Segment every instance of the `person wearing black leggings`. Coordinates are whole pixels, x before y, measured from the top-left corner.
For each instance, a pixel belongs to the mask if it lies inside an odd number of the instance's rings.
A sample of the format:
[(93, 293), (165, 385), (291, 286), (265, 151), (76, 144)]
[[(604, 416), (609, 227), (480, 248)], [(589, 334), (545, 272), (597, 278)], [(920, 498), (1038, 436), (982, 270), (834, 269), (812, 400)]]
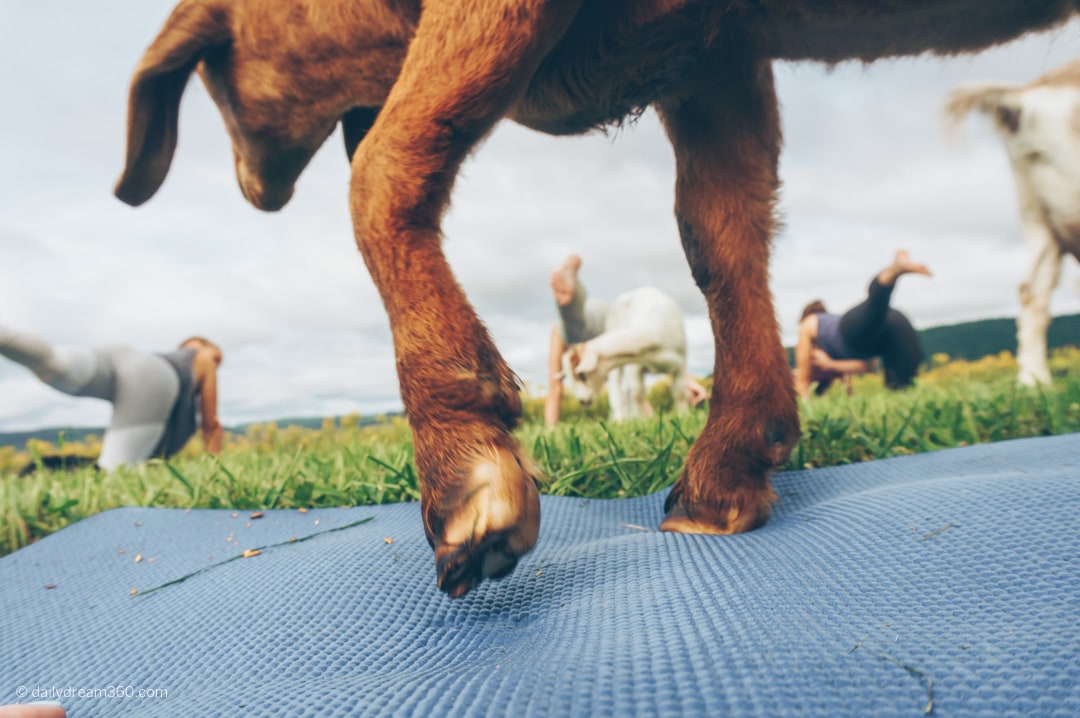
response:
[(842, 315), (828, 313), (821, 301), (812, 302), (803, 310), (795, 352), (796, 366), (794, 374), (795, 388), (801, 397), (809, 398), (812, 384), (817, 384), (816, 394), (823, 394), (836, 379), (873, 370), (876, 357), (881, 357), (886, 387), (892, 390), (900, 390), (912, 384), (923, 355), (917, 332), (905, 316), (890, 306), (891, 297), (896, 281), (902, 274), (932, 275), (925, 265), (911, 261), (906, 251), (899, 250), (891, 264), (876, 275), (870, 283), (867, 299)]

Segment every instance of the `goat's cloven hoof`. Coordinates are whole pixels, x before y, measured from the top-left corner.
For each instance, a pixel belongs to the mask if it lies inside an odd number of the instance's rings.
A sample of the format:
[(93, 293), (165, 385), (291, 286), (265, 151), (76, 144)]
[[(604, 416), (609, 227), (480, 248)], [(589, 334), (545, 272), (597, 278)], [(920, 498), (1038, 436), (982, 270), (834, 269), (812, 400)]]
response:
[(458, 506), (449, 507), (443, 518), (443, 533), (435, 539), (436, 566), (439, 588), (453, 598), (463, 596), (486, 578), (500, 578), (510, 573), (523, 555), (532, 549), (538, 536), (540, 516), (539, 495), (535, 478), (538, 470), (516, 453), (504, 448), (494, 448), (476, 461), (466, 478), (467, 486), (459, 487), (459, 493), (463, 498)]
[(765, 524), (771, 512), (772, 505), (776, 500), (776, 495), (767, 483), (762, 487), (744, 487), (714, 496), (710, 499), (691, 503), (682, 498), (679, 484), (685, 481), (684, 476), (673, 490), (665, 504), (666, 514), (659, 529), (666, 532), (727, 535), (751, 531)]

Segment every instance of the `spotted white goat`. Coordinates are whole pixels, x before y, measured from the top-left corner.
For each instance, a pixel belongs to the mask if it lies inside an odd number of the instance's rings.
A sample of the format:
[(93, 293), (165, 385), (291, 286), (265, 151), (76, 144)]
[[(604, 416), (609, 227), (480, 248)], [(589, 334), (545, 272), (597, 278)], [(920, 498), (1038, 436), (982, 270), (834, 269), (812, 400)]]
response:
[(686, 384), (686, 340), (683, 314), (678, 304), (672, 297), (653, 287), (645, 287), (619, 295), (612, 304), (606, 318), (604, 332), (591, 340), (570, 346), (562, 356), (563, 376), (575, 397), (584, 405), (591, 404), (599, 394), (606, 380), (612, 420), (621, 420), (640, 416), (646, 401), (644, 379), (646, 373), (665, 374), (670, 377), (670, 385), (676, 410), (688, 407)]
[(951, 92), (945, 108), (946, 118), (956, 125), (973, 109), (992, 117), (1006, 148), (1018, 191), (1022, 232), (1032, 257), (1032, 262), (1020, 286), (1021, 311), (1017, 321), (1019, 383), (1026, 385), (1050, 382), (1047, 360), (1047, 330), (1050, 322), (1049, 299), (1059, 279), (1062, 257), (1069, 253), (1080, 262), (1080, 59), (1050, 72), (1025, 86), (986, 83), (961, 86)]

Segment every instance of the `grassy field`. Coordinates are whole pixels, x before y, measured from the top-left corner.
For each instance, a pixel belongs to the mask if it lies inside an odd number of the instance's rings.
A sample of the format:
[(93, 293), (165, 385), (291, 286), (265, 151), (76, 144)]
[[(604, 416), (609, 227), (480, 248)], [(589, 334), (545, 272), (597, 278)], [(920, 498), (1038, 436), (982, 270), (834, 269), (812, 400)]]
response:
[[(56, 453), (93, 455), (98, 447), (93, 439), (84, 444), (33, 445), (29, 453), (18, 454), (10, 447), (0, 448), (0, 555), (4, 555), (84, 517), (118, 506), (251, 509), (345, 506), (414, 500), (419, 497), (409, 427), (400, 418), (379, 426), (359, 428), (355, 421), (327, 422), (320, 431), (256, 424), (243, 436), (230, 436), (221, 457), (204, 456), (194, 445), (172, 460), (103, 474), (89, 468), (63, 472), (39, 471), (20, 479), (16, 471), (35, 456)], [(858, 378), (854, 397), (847, 397), (839, 388), (800, 407), (804, 435), (785, 469), (814, 468), (1015, 438), (1080, 431), (1080, 349), (1062, 349), (1052, 354), (1053, 387), (1025, 391), (1015, 387), (1015, 362), (1008, 353), (968, 363), (937, 355), (914, 389), (897, 395), (883, 390), (879, 376)], [(701, 410), (675, 415), (663, 411), (661, 390), (652, 392), (660, 412), (652, 418), (611, 425), (597, 418), (601, 406), (584, 415), (568, 403), (568, 420), (553, 430), (541, 426), (541, 400), (529, 400), (519, 438), (545, 472), (543, 490), (549, 494), (604, 498), (645, 495), (669, 485), (679, 475), (687, 449), (704, 424), (707, 413)]]

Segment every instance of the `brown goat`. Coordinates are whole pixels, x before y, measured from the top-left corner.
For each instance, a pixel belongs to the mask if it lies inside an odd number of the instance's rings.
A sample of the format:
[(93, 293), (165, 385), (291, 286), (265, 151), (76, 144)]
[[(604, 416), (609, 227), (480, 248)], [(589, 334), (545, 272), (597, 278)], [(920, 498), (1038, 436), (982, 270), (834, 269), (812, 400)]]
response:
[(649, 106), (657, 108), (674, 148), (677, 166), (675, 214), (692, 275), (706, 297), (715, 336), (715, 380), (709, 421), (687, 457), (686, 468), (667, 500), (663, 531), (741, 533), (765, 523), (774, 498), (768, 474), (785, 461), (800, 435), (796, 401), (771, 301), (768, 278), (781, 133), (771, 67), (772, 60), (862, 61), (932, 51), (947, 53), (976, 50), (1062, 21), (1076, 13), (1078, 0), (590, 0), (182, 0), (142, 59), (131, 85), (127, 165), (115, 191), (123, 201), (137, 205), (152, 197), (165, 178), (176, 143), (179, 100), (191, 71), (198, 70), (232, 137), (237, 177), (245, 198), (265, 211), (282, 208), (312, 155), (342, 119), (352, 166), (351, 208), (357, 242), (390, 317), (403, 402), (414, 431), (425, 529), (435, 552), (439, 586), (452, 596), (463, 595), (484, 578), (506, 575), (537, 538), (539, 518), (536, 472), (510, 433), (520, 414), (519, 386), (454, 278), (440, 247), (440, 224), (458, 168), (471, 150), (504, 117), (551, 134), (579, 133), (621, 121)]

